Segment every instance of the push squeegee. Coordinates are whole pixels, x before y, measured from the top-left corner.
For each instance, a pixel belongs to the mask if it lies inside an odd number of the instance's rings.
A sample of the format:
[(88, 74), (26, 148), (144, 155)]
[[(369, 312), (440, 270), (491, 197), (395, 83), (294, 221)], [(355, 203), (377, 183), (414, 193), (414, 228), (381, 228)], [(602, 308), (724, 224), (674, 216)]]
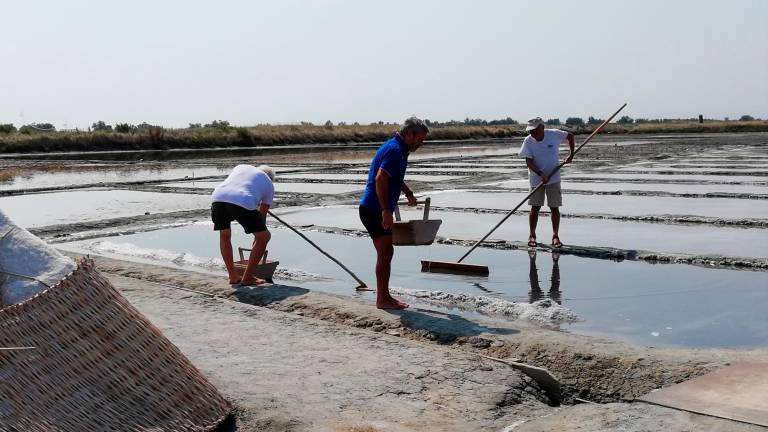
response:
[[(431, 272), (461, 274), (470, 274), (489, 275), (489, 269), (487, 266), (474, 264), (466, 264), (461, 262), (484, 241), (528, 200), (544, 184), (542, 183), (532, 190), (529, 193), (521, 202), (504, 216), (502, 220), (498, 223), (486, 234), (471, 247), (457, 262), (435, 261), (421, 260), (422, 272)], [(573, 153), (574, 155), (608, 124), (617, 114), (625, 108), (627, 104), (625, 103), (612, 115), (595, 129)], [(562, 161), (547, 177), (549, 178), (560, 170), (566, 164)]]

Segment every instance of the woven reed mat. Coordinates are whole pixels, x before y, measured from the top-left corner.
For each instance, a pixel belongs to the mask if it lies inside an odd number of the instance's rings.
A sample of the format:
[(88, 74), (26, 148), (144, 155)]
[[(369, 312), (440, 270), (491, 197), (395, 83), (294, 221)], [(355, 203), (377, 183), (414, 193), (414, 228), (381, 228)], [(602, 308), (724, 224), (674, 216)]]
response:
[(119, 294), (109, 281), (96, 270), (91, 260), (81, 259), (76, 270), (55, 286), (24, 302), (0, 310), (0, 346), (33, 346), (37, 349), (0, 352), (0, 431), (206, 431), (214, 428), (231, 412), (231, 406), (217, 390), (161, 332)]

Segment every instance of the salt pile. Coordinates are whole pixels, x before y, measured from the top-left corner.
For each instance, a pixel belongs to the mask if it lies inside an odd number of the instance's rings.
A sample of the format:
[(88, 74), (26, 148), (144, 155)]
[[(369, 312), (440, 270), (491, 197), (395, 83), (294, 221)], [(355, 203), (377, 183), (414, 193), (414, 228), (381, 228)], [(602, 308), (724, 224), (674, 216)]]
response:
[(544, 299), (531, 303), (521, 303), (485, 296), (475, 296), (463, 293), (449, 293), (438, 291), (414, 290), (396, 287), (391, 287), (390, 291), (394, 294), (409, 296), (424, 302), (440, 306), (455, 308), (467, 311), (472, 311), (490, 315), (503, 316), (510, 319), (518, 319), (543, 324), (561, 324), (582, 321), (581, 317), (571, 310), (560, 305), (550, 299)]
[(23, 302), (36, 294), (57, 283), (76, 268), (74, 261), (66, 257), (26, 230), (17, 226), (0, 210), (0, 305), (8, 305)]

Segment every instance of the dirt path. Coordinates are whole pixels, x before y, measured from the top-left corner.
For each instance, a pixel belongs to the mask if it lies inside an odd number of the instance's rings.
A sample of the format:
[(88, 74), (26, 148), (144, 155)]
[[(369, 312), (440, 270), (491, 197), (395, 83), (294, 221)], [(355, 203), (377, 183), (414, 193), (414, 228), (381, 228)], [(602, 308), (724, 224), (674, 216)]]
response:
[(429, 430), (433, 431), (476, 430), (498, 431), (520, 419), (531, 419), (549, 412), (545, 396), (530, 379), (510, 368), (462, 352), (426, 346), (413, 341), (244, 304), (168, 288), (126, 277), (110, 276), (111, 282), (200, 368), (226, 396), (241, 408), (239, 430), (292, 430), (333, 431), (369, 426), (381, 431)]
[[(237, 430), (308, 431), (509, 431), (592, 430), (597, 431), (702, 430), (748, 432), (765, 429), (640, 403), (616, 403), (550, 407), (546, 395), (535, 382), (502, 364), (481, 359), (477, 354), (520, 358), (529, 363), (548, 368), (560, 379), (567, 404), (578, 398), (604, 401), (627, 401), (654, 388), (681, 381), (738, 358), (768, 358), (765, 351), (695, 350), (664, 350), (630, 346), (614, 342), (511, 324), (504, 326), (481, 320), (472, 321), (422, 310), (391, 314), (358, 300), (311, 292), (299, 287), (275, 285), (234, 290), (220, 277), (174, 269), (99, 258), (95, 261), (127, 298), (152, 320), (239, 408)], [(200, 290), (204, 295), (177, 288)]]

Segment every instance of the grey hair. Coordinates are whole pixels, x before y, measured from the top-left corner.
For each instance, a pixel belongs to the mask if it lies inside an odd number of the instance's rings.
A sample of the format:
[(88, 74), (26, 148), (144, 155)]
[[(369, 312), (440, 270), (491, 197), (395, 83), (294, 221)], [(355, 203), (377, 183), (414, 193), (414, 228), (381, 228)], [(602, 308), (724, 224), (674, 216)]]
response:
[(270, 166), (266, 165), (261, 165), (256, 168), (260, 170), (266, 174), (270, 179), (273, 183), (275, 180), (275, 175), (274, 171)]
[(404, 135), (407, 133), (429, 133), (429, 128), (424, 121), (414, 116), (408, 118), (404, 121), (403, 125), (400, 130), (400, 134)]

